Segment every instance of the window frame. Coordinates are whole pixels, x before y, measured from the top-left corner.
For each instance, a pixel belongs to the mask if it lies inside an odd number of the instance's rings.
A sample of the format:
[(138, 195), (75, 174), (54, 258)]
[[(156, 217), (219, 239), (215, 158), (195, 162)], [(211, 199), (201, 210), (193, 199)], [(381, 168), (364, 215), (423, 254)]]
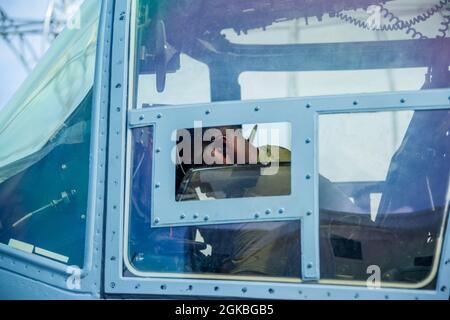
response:
[[(450, 238), (448, 234), (449, 221), (446, 222), (447, 233), (444, 239), (439, 265), (439, 273), (435, 290), (426, 290), (399, 288), (383, 288), (375, 290), (366, 286), (320, 281), (313, 283), (288, 283), (265, 281), (253, 281), (193, 279), (188, 275), (184, 278), (151, 277), (147, 278), (131, 278), (123, 276), (124, 258), (124, 245), (127, 240), (124, 233), (127, 204), (126, 188), (128, 187), (129, 167), (127, 160), (130, 131), (133, 127), (157, 124), (160, 119), (169, 118), (167, 114), (182, 109), (201, 119), (207, 118), (205, 111), (209, 109), (214, 113), (216, 108), (224, 108), (228, 106), (239, 106), (247, 109), (246, 113), (254, 115), (256, 106), (260, 108), (261, 120), (252, 122), (274, 122), (272, 116), (277, 117), (275, 108), (269, 106), (280, 104), (297, 106), (291, 110), (291, 119), (296, 111), (309, 115), (307, 119), (302, 119), (301, 123), (314, 129), (309, 146), (314, 151), (307, 154), (297, 155), (296, 161), (310, 163), (313, 169), (310, 181), (313, 187), (306, 200), (313, 202), (313, 209), (305, 208), (305, 212), (312, 209), (312, 214), (301, 217), (303, 233), (301, 239), (302, 246), (307, 243), (310, 251), (302, 252), (302, 268), (311, 260), (313, 265), (310, 279), (307, 273), (302, 274), (303, 280), (318, 279), (319, 262), (318, 249), (319, 238), (318, 199), (318, 161), (317, 157), (318, 115), (325, 113), (336, 113), (436, 109), (449, 109), (450, 89), (442, 89), (419, 91), (397, 92), (314, 97), (214, 103), (199, 105), (186, 105), (163, 107), (159, 108), (131, 110), (133, 97), (133, 67), (129, 68), (129, 42), (134, 43), (129, 31), (134, 28), (129, 24), (120, 22), (120, 15), (129, 15), (132, 9), (131, 0), (116, 0), (115, 31), (113, 37), (113, 47), (111, 89), (111, 99), (115, 104), (110, 109), (107, 198), (107, 210), (105, 270), (105, 293), (135, 296), (149, 295), (165, 296), (181, 296), (302, 299), (448, 299), (450, 282)], [(311, 137), (310, 133), (304, 137), (296, 137), (299, 144), (305, 143), (305, 138)], [(161, 144), (160, 149), (167, 147)], [(216, 122), (208, 122), (208, 126)]]

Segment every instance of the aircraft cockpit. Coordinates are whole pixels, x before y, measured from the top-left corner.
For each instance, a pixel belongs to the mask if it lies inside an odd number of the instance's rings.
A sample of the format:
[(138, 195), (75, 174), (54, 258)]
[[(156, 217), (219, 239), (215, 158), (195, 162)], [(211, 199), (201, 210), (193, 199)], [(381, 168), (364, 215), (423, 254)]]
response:
[(83, 270), (85, 291), (101, 282), (105, 296), (181, 296), (265, 298), (325, 298), (421, 298), (436, 297), (448, 299), (450, 284), (450, 240), (447, 229), (450, 198), (450, 93), (450, 2), (429, 0), (256, 0), (103, 1), (101, 7), (94, 1), (87, 0), (80, 11), (85, 14), (81, 29), (65, 32), (31, 79), (45, 78), (40, 87), (30, 80), (0, 115), (0, 249), (24, 251), (36, 259), (50, 259), (62, 268), (75, 265)]

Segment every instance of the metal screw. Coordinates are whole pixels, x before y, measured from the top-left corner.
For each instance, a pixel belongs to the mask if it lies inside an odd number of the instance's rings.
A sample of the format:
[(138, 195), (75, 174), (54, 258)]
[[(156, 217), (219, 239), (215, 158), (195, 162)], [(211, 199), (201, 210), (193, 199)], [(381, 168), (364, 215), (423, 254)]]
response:
[(158, 114), (157, 117), (159, 119), (163, 118), (162, 117), (162, 114)]
[(160, 183), (156, 183), (155, 186), (155, 188), (160, 188)]
[(115, 288), (115, 283), (113, 282), (111, 282), (110, 285), (111, 288)]
[(257, 219), (259, 218), (259, 214), (257, 213), (253, 216)]
[(198, 217), (198, 214), (194, 214), (193, 217), (195, 219), (199, 218)]
[(400, 101), (401, 103), (405, 103), (406, 101), (403, 97)]
[(181, 220), (185, 219), (186, 215), (185, 217), (185, 214), (181, 214), (180, 217)]
[(204, 221), (208, 221), (209, 220), (209, 216), (205, 216), (204, 219)]
[(161, 287), (161, 290), (166, 290), (167, 288), (167, 286), (165, 285), (161, 285), (160, 289)]
[(308, 137), (305, 141), (306, 145), (307, 144), (311, 143), (311, 139), (309, 138)]
[(155, 218), (154, 223), (157, 224), (161, 221), (160, 220), (159, 218)]
[(285, 210), (283, 209), (285, 208), (280, 208), (278, 211), (279, 214), (283, 214)]
[(358, 105), (358, 103), (359, 102), (355, 101), (354, 100), (353, 105), (357, 106), (355, 105)]
[(308, 263), (307, 266), (308, 269), (311, 269), (313, 267), (312, 263)]
[(259, 107), (255, 107), (254, 111), (255, 110), (257, 112), (261, 109)]
[(210, 110), (206, 110), (205, 113), (207, 115), (208, 115), (212, 112)]
[(307, 174), (309, 175), (305, 175), (307, 176), (305, 177), (307, 180), (311, 179), (311, 175)]
[(140, 121), (143, 121), (145, 119), (144, 115), (140, 115), (139, 118)]
[(242, 292), (245, 293), (247, 292), (247, 288), (245, 286), (243, 289), (242, 287)]
[(214, 286), (214, 291), (219, 291), (219, 287), (217, 285), (215, 288)]
[(266, 216), (267, 215), (271, 214), (271, 210), (269, 209), (268, 208), (265, 212)]
[(115, 261), (116, 259), (115, 255), (114, 257), (113, 255), (110, 259), (111, 261)]
[(269, 294), (273, 294), (274, 293), (274, 289), (271, 288), (268, 290)]
[(306, 106), (307, 109), (311, 108), (311, 106), (312, 105), (308, 104)]
[(312, 212), (311, 211), (307, 211), (306, 214), (307, 216), (311, 216), (312, 214)]

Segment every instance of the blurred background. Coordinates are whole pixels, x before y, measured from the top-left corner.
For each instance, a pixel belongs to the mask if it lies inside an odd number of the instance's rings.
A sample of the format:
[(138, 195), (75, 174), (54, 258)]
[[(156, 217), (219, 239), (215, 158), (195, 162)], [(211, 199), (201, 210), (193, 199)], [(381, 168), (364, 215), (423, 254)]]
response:
[(33, 68), (38, 60), (43, 55), (57, 35), (66, 26), (66, 21), (72, 17), (83, 1), (81, 0), (0, 0), (0, 109), (6, 104)]

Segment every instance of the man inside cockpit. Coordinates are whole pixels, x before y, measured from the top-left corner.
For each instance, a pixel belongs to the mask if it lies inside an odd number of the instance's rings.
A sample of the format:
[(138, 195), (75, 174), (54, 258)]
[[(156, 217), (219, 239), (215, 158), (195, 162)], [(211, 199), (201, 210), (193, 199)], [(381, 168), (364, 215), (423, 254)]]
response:
[[(211, 255), (202, 271), (207, 272), (224, 273), (236, 275), (253, 275), (279, 277), (300, 277), (301, 272), (300, 261), (300, 223), (291, 221), (271, 221), (269, 222), (224, 224), (201, 226), (197, 228), (207, 244), (211, 245), (212, 249)], [(266, 162), (272, 162), (277, 164), (291, 161), (291, 155), (289, 150), (280, 146), (270, 145), (255, 147), (248, 139), (243, 136), (241, 127), (220, 127), (221, 136), (217, 137), (213, 146), (205, 144), (202, 151), (204, 163), (214, 163), (230, 165), (235, 164), (244, 165), (251, 164), (256, 159), (257, 163)], [(341, 203), (342, 211), (357, 212), (358, 210), (352, 202), (338, 189), (332, 186), (326, 178), (320, 177), (319, 182), (325, 191), (324, 204), (336, 207), (336, 202)], [(230, 128), (236, 132), (231, 138), (226, 133)], [(245, 163), (238, 163), (238, 159), (245, 159)], [(180, 162), (178, 166), (184, 166)]]

